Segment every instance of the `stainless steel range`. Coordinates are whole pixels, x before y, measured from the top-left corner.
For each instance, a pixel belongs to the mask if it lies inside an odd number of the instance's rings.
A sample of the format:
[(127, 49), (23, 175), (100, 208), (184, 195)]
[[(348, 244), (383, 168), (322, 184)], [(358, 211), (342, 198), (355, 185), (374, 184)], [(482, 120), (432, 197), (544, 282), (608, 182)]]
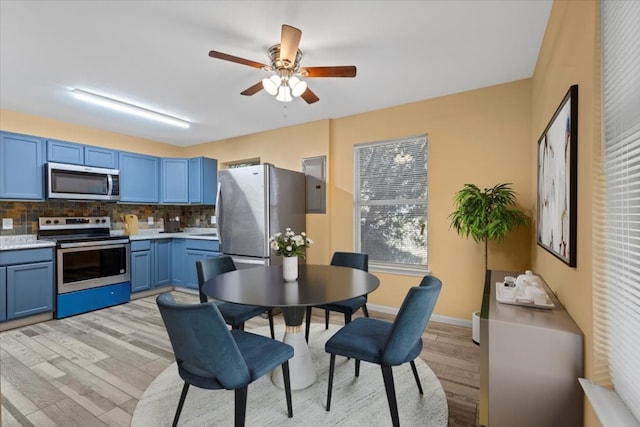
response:
[(38, 238), (42, 240), (52, 240), (56, 242), (56, 277), (57, 297), (56, 318), (61, 318), (130, 301), (130, 272), (129, 268), (130, 250), (130, 242), (126, 236), (110, 236), (110, 217), (40, 217)]

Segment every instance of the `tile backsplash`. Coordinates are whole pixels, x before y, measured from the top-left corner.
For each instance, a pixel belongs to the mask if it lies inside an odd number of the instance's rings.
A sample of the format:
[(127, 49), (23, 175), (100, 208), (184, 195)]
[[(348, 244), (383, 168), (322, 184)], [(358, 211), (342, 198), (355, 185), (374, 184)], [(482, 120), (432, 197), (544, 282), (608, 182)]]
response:
[[(164, 218), (180, 216), (180, 227), (199, 227), (203, 228), (216, 226), (210, 224), (210, 218), (215, 212), (215, 206), (190, 205), (186, 206), (121, 204), (100, 202), (82, 202), (53, 200), (42, 202), (0, 201), (0, 217), (13, 219), (13, 230), (0, 230), (0, 236), (34, 234), (38, 233), (38, 218), (42, 216), (110, 216), (113, 230), (120, 230), (124, 228), (121, 215), (128, 214), (134, 214), (139, 217), (139, 229), (157, 228), (161, 230), (164, 226)], [(154, 217), (154, 225), (148, 224), (148, 217)]]

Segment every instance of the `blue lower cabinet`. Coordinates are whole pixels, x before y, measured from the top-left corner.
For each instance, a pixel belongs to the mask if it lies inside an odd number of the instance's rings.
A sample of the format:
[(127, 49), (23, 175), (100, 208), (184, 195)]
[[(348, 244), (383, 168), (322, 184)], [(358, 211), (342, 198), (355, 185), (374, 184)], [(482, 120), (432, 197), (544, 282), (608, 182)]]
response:
[(83, 290), (58, 295), (57, 304), (56, 318), (62, 318), (124, 303), (130, 301), (131, 287), (130, 282), (122, 282), (122, 283)]
[(145, 251), (131, 252), (131, 292), (136, 292), (151, 289), (151, 270), (152, 262), (150, 249)]
[(191, 250), (187, 249), (185, 266), (186, 270), (186, 275), (185, 273), (186, 280), (185, 284), (187, 288), (198, 289), (198, 282), (196, 266), (196, 261), (201, 259), (214, 258), (220, 256), (220, 254), (216, 252), (212, 252), (195, 250)]
[(53, 279), (53, 261), (43, 262), (6, 266), (6, 294), (7, 298), (6, 315), (7, 320), (53, 311), (54, 294)]
[(153, 286), (163, 286), (171, 284), (171, 243), (172, 245), (171, 239), (161, 239), (159, 240), (154, 240), (152, 252), (154, 261), (153, 272)]
[(0, 267), (0, 322), (6, 320), (6, 301), (7, 297), (6, 288), (6, 267)]
[(171, 258), (171, 270), (172, 282), (175, 286), (184, 287), (187, 279), (185, 278), (186, 272), (185, 266), (186, 261), (186, 244), (185, 239), (174, 239), (172, 243)]

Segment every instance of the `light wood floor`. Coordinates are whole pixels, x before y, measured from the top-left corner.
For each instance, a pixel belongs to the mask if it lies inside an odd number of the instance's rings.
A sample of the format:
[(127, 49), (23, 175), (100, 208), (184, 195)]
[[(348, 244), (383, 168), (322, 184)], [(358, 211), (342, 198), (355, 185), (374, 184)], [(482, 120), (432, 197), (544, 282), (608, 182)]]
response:
[[(130, 303), (64, 319), (49, 321), (0, 333), (0, 355), (2, 407), (1, 426), (62, 426), (66, 427), (115, 426), (128, 426), (138, 401), (149, 384), (170, 364), (175, 360), (153, 297), (147, 297)], [(431, 322), (423, 336), (424, 348), (420, 356), (438, 376), (446, 393), (449, 407), (449, 426), (477, 426), (479, 376), (479, 348), (471, 342), (471, 329)], [(197, 296), (174, 291), (177, 300), (197, 303)], [(246, 329), (268, 325), (267, 319), (257, 318), (247, 323)], [(315, 309), (313, 322), (324, 322), (323, 311)], [(391, 320), (392, 316), (370, 310), (370, 316)], [(339, 324), (344, 321), (339, 314), (333, 312), (331, 322)], [(280, 314), (274, 321), (284, 323)]]

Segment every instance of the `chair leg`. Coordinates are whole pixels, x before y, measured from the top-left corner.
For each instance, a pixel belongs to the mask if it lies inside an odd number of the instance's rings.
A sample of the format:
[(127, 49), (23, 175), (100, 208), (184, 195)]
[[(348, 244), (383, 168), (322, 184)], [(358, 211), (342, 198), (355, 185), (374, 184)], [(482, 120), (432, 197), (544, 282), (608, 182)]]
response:
[(334, 372), (335, 364), (335, 354), (331, 354), (330, 359), (330, 366), (328, 382), (328, 387), (327, 398), (326, 411), (330, 411), (331, 398), (332, 392), (332, 388)]
[(345, 313), (344, 315), (345, 325), (351, 322), (352, 318), (352, 317), (351, 313)]
[(235, 390), (235, 418), (234, 427), (244, 427), (245, 425), (246, 410), (247, 400), (247, 396), (248, 386), (244, 386)]
[(415, 363), (413, 360), (410, 362), (414, 377), (419, 390), (420, 395), (421, 394), (423, 394), (423, 391), (416, 367)]
[(183, 406), (189, 387), (189, 383), (185, 382), (183, 387), (179, 401), (179, 403), (176, 411), (172, 425), (172, 427), (176, 427), (182, 410)]
[(386, 392), (391, 414), (392, 422), (393, 427), (400, 427), (399, 418), (396, 397), (392, 369), (390, 366), (385, 366), (381, 365), (382, 372), (385, 385)]
[(273, 309), (269, 309), (268, 311), (268, 315), (270, 330), (272, 340), (273, 339), (275, 339), (274, 326), (273, 313)]
[(310, 325), (311, 321), (312, 307), (308, 306), (306, 310), (306, 316), (305, 335), (305, 339), (308, 344), (309, 339)]
[(291, 391), (290, 382), (290, 374), (288, 360), (281, 365), (282, 367), (283, 377), (285, 389), (285, 393), (289, 418), (292, 418), (293, 414), (292, 405)]
[(362, 309), (365, 317), (369, 317), (368, 309), (366, 305), (366, 302), (365, 305), (363, 305)]
[(358, 377), (359, 377), (360, 367), (360, 360), (356, 359), (355, 362), (355, 376)]
[(327, 331), (329, 324), (330, 311), (327, 309), (325, 309), (325, 328)]

